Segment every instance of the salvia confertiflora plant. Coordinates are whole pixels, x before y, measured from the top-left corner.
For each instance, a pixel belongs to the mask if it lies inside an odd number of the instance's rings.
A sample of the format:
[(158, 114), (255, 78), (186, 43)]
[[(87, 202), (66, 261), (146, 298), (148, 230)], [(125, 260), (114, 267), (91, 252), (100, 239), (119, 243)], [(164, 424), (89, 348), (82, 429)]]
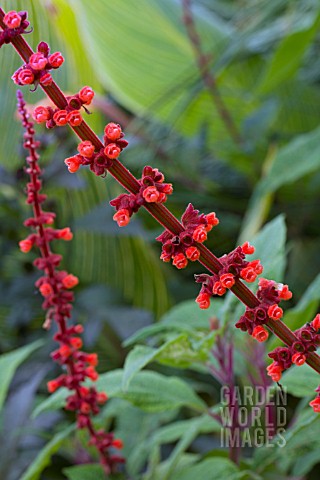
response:
[[(106, 475), (116, 471), (125, 460), (118, 452), (123, 442), (113, 434), (95, 427), (94, 417), (108, 400), (108, 392), (99, 391), (93, 384), (99, 378), (96, 369), (98, 358), (96, 354), (83, 352), (82, 325), (71, 323), (73, 296), (72, 290), (78, 283), (77, 277), (61, 268), (62, 258), (51, 249), (52, 240), (72, 241), (71, 228), (54, 228), (55, 214), (43, 208), (47, 197), (42, 191), (41, 168), (37, 151), (39, 145), (33, 124), (44, 124), (47, 129), (69, 126), (80, 139), (74, 155), (63, 160), (70, 174), (75, 174), (80, 169), (90, 169), (94, 175), (104, 177), (111, 174), (126, 191), (109, 202), (116, 209), (113, 218), (121, 228), (129, 224), (131, 217), (144, 207), (165, 230), (155, 239), (162, 244), (161, 261), (171, 263), (178, 269), (187, 268), (189, 262), (198, 262), (208, 271), (194, 276), (200, 287), (196, 302), (200, 309), (207, 309), (215, 298), (223, 296), (230, 290), (245, 306), (245, 311), (235, 322), (235, 327), (249, 335), (258, 342), (266, 342), (271, 332), (284, 343), (268, 353), (271, 361), (266, 373), (275, 382), (279, 382), (284, 371), (306, 364), (320, 374), (320, 358), (316, 352), (320, 339), (320, 314), (293, 332), (282, 320), (283, 315), (282, 302), (291, 299), (292, 293), (287, 285), (263, 277), (263, 266), (259, 259), (249, 260), (256, 248), (248, 240), (218, 259), (205, 245), (208, 235), (220, 222), (215, 212), (201, 213), (190, 202), (179, 220), (165, 206), (168, 196), (173, 194), (173, 186), (155, 166), (145, 165), (139, 179), (132, 175), (122, 162), (122, 152), (128, 145), (120, 124), (112, 122), (105, 126), (103, 139), (99, 138), (84, 120), (95, 93), (89, 86), (81, 86), (78, 92), (66, 96), (54, 81), (54, 70), (63, 66), (64, 58), (60, 52), (52, 52), (46, 41), (41, 41), (34, 52), (24, 38), (31, 30), (26, 11), (4, 11), (0, 8), (0, 46), (10, 43), (23, 60), (21, 67), (11, 75), (12, 80), (20, 88), (17, 92), (18, 108), (24, 130), (24, 148), (28, 151), (26, 171), (29, 177), (26, 202), (32, 207), (32, 216), (26, 220), (24, 225), (32, 230), (19, 244), (23, 253), (35, 248), (39, 255), (34, 261), (34, 266), (42, 272), (35, 285), (43, 297), (42, 308), (46, 311), (44, 328), (50, 330), (56, 323), (54, 338), (58, 345), (51, 355), (53, 360), (61, 365), (63, 372), (46, 384), (51, 394), (63, 387), (69, 391), (64, 408), (75, 413), (77, 428), (87, 431), (89, 444), (96, 448)], [(223, 383), (232, 377), (232, 347), (220, 339), (213, 352), (223, 369), (215, 375)], [(51, 103), (33, 108), (30, 116), (21, 91), (23, 87), (43, 89)], [(320, 386), (309, 406), (316, 412), (320, 412)], [(255, 295), (246, 285), (255, 282), (260, 277)], [(237, 453), (233, 452), (230, 457), (237, 462)], [(223, 361), (227, 356), (230, 360), (228, 365)]]

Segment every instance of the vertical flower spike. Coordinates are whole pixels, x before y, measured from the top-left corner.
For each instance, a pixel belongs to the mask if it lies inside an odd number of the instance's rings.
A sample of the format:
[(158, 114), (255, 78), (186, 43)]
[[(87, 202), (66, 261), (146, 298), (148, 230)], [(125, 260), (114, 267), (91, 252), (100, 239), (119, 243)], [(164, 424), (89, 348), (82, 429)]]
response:
[(122, 445), (121, 440), (115, 439), (113, 433), (108, 433), (95, 429), (91, 418), (99, 412), (100, 408), (107, 400), (107, 395), (103, 392), (98, 392), (94, 386), (84, 386), (83, 382), (88, 379), (94, 382), (99, 377), (95, 368), (98, 362), (97, 354), (88, 354), (82, 351), (83, 342), (79, 336), (83, 331), (83, 327), (79, 325), (68, 325), (68, 319), (71, 315), (73, 295), (69, 290), (75, 287), (79, 281), (77, 277), (72, 274), (57, 269), (62, 257), (51, 252), (50, 242), (55, 239), (68, 241), (72, 240), (72, 233), (69, 227), (62, 229), (56, 229), (44, 226), (52, 223), (54, 216), (53, 212), (46, 212), (41, 208), (46, 196), (40, 193), (41, 185), (41, 170), (38, 163), (39, 156), (36, 152), (36, 148), (40, 144), (34, 140), (34, 130), (33, 125), (29, 120), (22, 94), (18, 91), (18, 109), (26, 132), (24, 136), (24, 146), (29, 152), (27, 159), (28, 166), (26, 170), (30, 177), (27, 190), (28, 194), (27, 203), (32, 204), (34, 216), (24, 223), (35, 229), (34, 233), (19, 243), (21, 251), (25, 253), (29, 252), (33, 246), (37, 246), (42, 256), (34, 261), (35, 266), (43, 271), (43, 275), (37, 280), (36, 285), (44, 299), (42, 306), (47, 312), (44, 327), (48, 329), (53, 320), (57, 322), (58, 331), (54, 336), (54, 340), (60, 345), (51, 355), (54, 360), (63, 366), (65, 373), (47, 383), (48, 391), (52, 393), (62, 387), (69, 389), (71, 393), (67, 399), (66, 409), (76, 412), (78, 429), (86, 428), (90, 436), (90, 444), (94, 444), (100, 455), (101, 462), (107, 474), (111, 473), (117, 464), (124, 461), (123, 457), (111, 453), (111, 449), (119, 449)]

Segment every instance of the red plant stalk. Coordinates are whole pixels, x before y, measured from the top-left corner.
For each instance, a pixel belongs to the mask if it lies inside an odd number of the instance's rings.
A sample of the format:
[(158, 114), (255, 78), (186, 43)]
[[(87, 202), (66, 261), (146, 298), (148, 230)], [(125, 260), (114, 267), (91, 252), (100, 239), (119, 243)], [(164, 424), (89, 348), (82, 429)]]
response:
[(55, 239), (68, 241), (72, 239), (72, 234), (69, 228), (55, 229), (51, 227), (55, 217), (55, 213), (43, 211), (42, 204), (46, 199), (46, 195), (41, 193), (41, 170), (38, 163), (39, 157), (36, 150), (40, 143), (35, 140), (33, 124), (29, 119), (22, 93), (17, 91), (18, 108), (25, 131), (24, 138), (24, 146), (29, 152), (26, 171), (29, 175), (30, 181), (27, 186), (27, 203), (32, 205), (34, 217), (25, 220), (25, 225), (33, 228), (35, 232), (19, 243), (21, 250), (26, 253), (35, 245), (39, 248), (41, 256), (34, 261), (34, 265), (39, 269), (44, 271), (44, 275), (37, 280), (36, 285), (44, 298), (43, 307), (47, 312), (44, 328), (49, 329), (53, 320), (57, 324), (58, 330), (54, 337), (59, 344), (59, 348), (50, 355), (58, 363), (63, 366), (66, 372), (54, 380), (48, 381), (48, 389), (51, 393), (61, 387), (67, 387), (72, 393), (67, 399), (66, 409), (76, 412), (77, 420), (77, 428), (86, 428), (90, 436), (90, 444), (95, 445), (99, 453), (101, 462), (107, 475), (115, 470), (117, 463), (125, 461), (121, 456), (110, 453), (110, 448), (122, 448), (121, 440), (115, 439), (113, 433), (106, 433), (102, 430), (97, 430), (93, 425), (92, 416), (99, 413), (99, 405), (103, 405), (107, 400), (107, 395), (103, 392), (99, 393), (94, 387), (88, 387), (83, 384), (86, 379), (97, 380), (98, 374), (95, 369), (98, 362), (97, 354), (93, 353), (89, 354), (81, 351), (82, 341), (79, 336), (83, 331), (82, 324), (68, 326), (68, 320), (71, 316), (73, 293), (69, 290), (78, 284), (78, 280), (75, 276), (57, 268), (62, 258), (51, 251), (50, 242)]
[[(34, 77), (35, 87), (39, 84), (57, 108), (34, 112), (36, 120), (40, 122), (45, 121), (48, 128), (68, 123), (82, 141), (78, 148), (79, 154), (66, 160), (69, 171), (73, 173), (82, 165), (90, 165), (90, 169), (99, 176), (108, 172), (130, 193), (124, 194), (111, 202), (118, 209), (114, 218), (120, 226), (126, 225), (133, 213), (143, 206), (167, 230), (158, 238), (163, 244), (162, 260), (167, 261), (173, 258), (173, 263), (179, 268), (184, 268), (188, 260), (198, 260), (213, 276), (198, 276), (197, 282), (202, 283), (201, 292), (197, 300), (202, 309), (207, 307), (211, 295), (221, 295), (229, 288), (246, 306), (246, 312), (236, 326), (247, 331), (259, 341), (265, 341), (268, 335), (264, 327), (267, 327), (285, 343), (289, 348), (285, 355), (289, 356), (290, 362), (281, 363), (281, 356), (285, 352), (280, 352), (269, 374), (273, 379), (279, 379), (282, 371), (293, 363), (300, 364), (305, 362), (320, 374), (320, 358), (315, 352), (315, 346), (319, 345), (318, 324), (315, 318), (308, 332), (293, 332), (281, 321), (282, 310), (278, 305), (281, 299), (289, 299), (291, 294), (287, 287), (262, 279), (257, 296), (248, 289), (240, 279), (250, 282), (264, 269), (258, 261), (249, 262), (245, 261), (245, 255), (252, 253), (252, 247), (248, 242), (229, 254), (219, 259), (203, 245), (207, 232), (216, 224), (211, 214), (202, 216), (190, 204), (180, 222), (163, 204), (167, 194), (172, 193), (172, 186), (163, 183), (163, 175), (156, 169), (145, 167), (142, 178), (138, 181), (118, 159), (121, 150), (126, 146), (120, 127), (115, 124), (110, 124), (105, 128), (104, 144), (82, 118), (79, 112), (81, 107), (90, 103), (93, 93), (89, 87), (84, 87), (78, 94), (67, 98), (52, 79), (49, 83), (41, 81), (48, 65), (41, 70), (34, 72), (33, 67), (34, 53), (19, 31), (10, 37), (10, 41), (26, 64), (14, 74), (13, 79), (17, 84), (30, 84), (30, 72), (27, 72), (25, 83), (25, 72), (20, 70), (30, 69)], [(5, 33), (9, 28), (4, 21), (4, 12), (0, 7), (0, 25)], [(319, 394), (316, 399), (317, 403), (312, 405), (315, 410), (320, 408)], [(304, 355), (304, 359), (293, 357), (297, 353)], [(86, 94), (81, 98), (83, 90)], [(85, 97), (89, 91), (89, 98)]]

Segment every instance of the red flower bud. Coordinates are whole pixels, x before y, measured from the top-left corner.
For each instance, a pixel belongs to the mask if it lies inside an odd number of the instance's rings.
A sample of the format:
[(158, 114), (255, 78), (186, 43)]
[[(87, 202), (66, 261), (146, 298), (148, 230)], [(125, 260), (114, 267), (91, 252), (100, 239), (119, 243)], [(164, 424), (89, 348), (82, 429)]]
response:
[(80, 408), (81, 413), (85, 414), (89, 414), (91, 410), (91, 408), (90, 404), (86, 402), (82, 402)]
[(221, 275), (220, 280), (221, 285), (226, 288), (230, 289), (235, 283), (235, 278), (233, 274), (231, 273), (228, 273)]
[(59, 387), (60, 389), (61, 383), (57, 380), (52, 380), (48, 382), (47, 383), (47, 388), (49, 392), (50, 393), (54, 393)]
[(159, 199), (160, 194), (156, 187), (154, 186), (149, 186), (144, 190), (142, 195), (146, 202), (151, 203), (157, 203)]
[(205, 309), (209, 308), (210, 304), (210, 298), (209, 294), (205, 293), (200, 293), (197, 297), (195, 301), (196, 301), (201, 309)]
[(173, 192), (173, 188), (172, 184), (164, 184), (162, 188), (162, 192), (167, 195), (171, 195)]
[(52, 68), (56, 68), (60, 67), (63, 63), (64, 62), (64, 58), (60, 52), (55, 52), (48, 57), (48, 61), (49, 63)]
[(53, 121), (59, 126), (63, 126), (67, 124), (68, 122), (67, 118), (68, 114), (69, 113), (65, 110), (59, 110), (55, 112), (53, 116)]
[(40, 293), (45, 297), (46, 297), (52, 294), (53, 293), (53, 289), (51, 285), (48, 283), (43, 283), (39, 288)]
[(201, 243), (203, 243), (207, 238), (207, 233), (204, 227), (200, 225), (201, 226), (196, 227), (196, 228), (193, 233), (193, 238), (196, 242)]
[(39, 80), (41, 85), (46, 86), (50, 86), (53, 80), (51, 74), (46, 71), (42, 71), (40, 76), (40, 80)]
[(104, 154), (109, 158), (111, 159), (115, 159), (119, 156), (121, 152), (121, 148), (117, 145), (115, 143), (111, 143), (107, 145), (104, 150)]
[(218, 281), (214, 283), (212, 291), (213, 291), (213, 295), (214, 294), (221, 296), (225, 294), (226, 290), (226, 288), (222, 285), (220, 281)]
[(59, 231), (58, 232), (58, 238), (63, 240), (68, 241), (72, 240), (73, 236), (73, 235), (69, 227), (65, 227), (67, 228), (62, 229)]
[(89, 365), (93, 366), (97, 366), (98, 364), (98, 355), (94, 353), (90, 354), (87, 354), (85, 360)]
[(77, 154), (76, 156), (70, 157), (66, 159), (65, 159), (64, 163), (67, 165), (69, 173), (74, 173), (80, 168), (81, 162), (81, 156), (80, 158)]
[(43, 70), (47, 64), (48, 61), (46, 57), (41, 53), (37, 52), (37, 53), (32, 54), (29, 59), (29, 64), (33, 70)]
[(21, 240), (19, 243), (20, 250), (24, 253), (26, 253), (30, 251), (33, 246), (33, 242), (30, 239), (26, 238), (25, 240)]
[(77, 148), (79, 154), (85, 157), (90, 158), (93, 156), (95, 148), (93, 144), (89, 141), (88, 140), (80, 143)]
[(198, 260), (200, 256), (200, 252), (197, 247), (191, 246), (186, 249), (186, 256), (189, 260), (194, 261)]
[(72, 274), (68, 274), (62, 279), (62, 283), (65, 288), (70, 289), (77, 285), (79, 283), (79, 279), (75, 276)]
[(85, 369), (85, 373), (87, 377), (94, 381), (98, 379), (99, 375), (98, 374), (94, 368), (95, 367), (90, 366)]
[(6, 13), (3, 19), (4, 24), (10, 29), (14, 29), (19, 27), (21, 23), (21, 18), (19, 14), (15, 11), (10, 11)]
[(77, 350), (79, 350), (83, 345), (83, 344), (82, 340), (78, 337), (74, 337), (70, 338), (70, 343), (73, 348)]
[(71, 356), (72, 352), (72, 351), (68, 345), (62, 345), (59, 349), (59, 353), (62, 358), (65, 359), (66, 359)]
[(123, 443), (121, 439), (114, 439), (111, 444), (114, 448), (118, 449), (122, 449), (123, 447)]
[(113, 220), (115, 220), (117, 222), (119, 227), (127, 226), (130, 221), (130, 218), (129, 211), (126, 209), (121, 209), (113, 215)]
[(94, 91), (90, 88), (92, 87), (85, 86), (80, 90), (79, 95), (80, 100), (85, 104), (88, 105), (90, 104), (94, 96)]
[(253, 246), (247, 241), (241, 247), (243, 253), (245, 254), (249, 254), (249, 255), (254, 253), (255, 251), (255, 247)]
[(122, 131), (122, 130), (119, 124), (118, 124), (111, 122), (112, 123), (108, 123), (105, 127), (104, 132), (108, 139), (114, 142), (115, 141), (119, 139), (120, 139)]
[(315, 413), (320, 413), (320, 398), (319, 396), (317, 397), (313, 400), (310, 402), (309, 403), (309, 404), (313, 409)]
[(182, 269), (186, 267), (188, 263), (188, 261), (184, 254), (183, 253), (179, 253), (173, 257), (173, 262), (172, 262), (174, 266), (179, 269)]
[(256, 339), (257, 341), (262, 342), (266, 341), (269, 335), (267, 331), (261, 326), (257, 326), (253, 329), (252, 336), (252, 337)]
[(43, 106), (39, 106), (35, 108), (32, 114), (33, 119), (38, 123), (41, 123), (45, 122), (50, 119), (50, 114), (49, 109)]
[(18, 84), (23, 85), (25, 85), (32, 84), (34, 80), (34, 75), (32, 71), (29, 68), (25, 68), (20, 70), (17, 76)]
[(277, 320), (281, 319), (283, 315), (283, 311), (281, 307), (280, 308), (277, 304), (273, 304), (268, 308), (268, 312), (267, 313), (269, 318), (274, 319), (272, 320)]
[(72, 126), (74, 127), (79, 126), (82, 122), (83, 120), (80, 112), (76, 110), (72, 110), (74, 111), (69, 112), (66, 118), (67, 118), (67, 122)]
[(294, 364), (298, 366), (300, 366), (304, 364), (306, 360), (306, 356), (304, 354), (296, 353), (292, 356), (292, 358), (291, 359)]
[(97, 394), (97, 402), (101, 405), (107, 402), (108, 398), (107, 394), (103, 392), (101, 392)]

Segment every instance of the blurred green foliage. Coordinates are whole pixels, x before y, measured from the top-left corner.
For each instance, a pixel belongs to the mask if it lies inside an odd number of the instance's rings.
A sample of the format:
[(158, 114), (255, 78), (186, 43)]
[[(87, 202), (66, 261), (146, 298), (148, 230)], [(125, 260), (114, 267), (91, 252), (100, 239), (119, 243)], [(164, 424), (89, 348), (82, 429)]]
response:
[[(181, 0), (33, 0), (29, 2), (2, 0), (3, 9), (28, 9), (33, 32), (26, 37), (34, 49), (40, 40), (48, 41), (53, 51), (60, 50), (67, 60), (54, 77), (65, 92), (77, 92), (83, 85), (91, 85), (97, 93), (88, 122), (101, 136), (104, 124), (111, 120), (122, 124), (130, 145), (120, 158), (138, 178), (145, 163), (159, 168), (174, 185), (174, 194), (166, 205), (179, 217), (189, 201), (206, 213), (215, 210), (221, 222), (207, 243), (218, 257), (236, 246), (237, 239), (253, 241), (266, 269), (264, 274), (289, 284), (294, 295), (284, 318), (293, 329), (312, 319), (319, 305), (320, 229), (319, 222), (320, 162), (320, 89), (319, 32), (320, 6), (318, 0), (214, 0), (191, 1), (193, 18), (219, 94), (242, 139), (235, 144), (210, 92), (204, 84), (183, 20)], [(81, 282), (76, 292), (74, 319), (85, 323), (85, 347), (99, 353), (100, 383), (112, 398), (96, 421), (104, 427), (114, 429), (125, 442), (126, 472), (113, 477), (148, 480), (229, 479), (316, 478), (319, 465), (319, 418), (306, 406), (316, 384), (316, 374), (307, 368), (288, 372), (283, 381), (289, 392), (288, 418), (295, 419), (286, 431), (286, 448), (246, 449), (239, 466), (232, 463), (219, 445), (219, 424), (207, 414), (219, 408), (219, 383), (210, 376), (208, 368), (217, 336), (232, 336), (236, 359), (236, 372), (239, 385), (249, 385), (255, 346), (232, 327), (244, 308), (232, 296), (217, 300), (209, 311), (198, 311), (193, 301), (198, 289), (192, 277), (204, 269), (196, 264), (181, 272), (159, 260), (160, 246), (154, 240), (162, 229), (142, 210), (124, 230), (116, 228), (108, 201), (123, 191), (109, 175), (104, 180), (84, 170), (70, 176), (62, 160), (76, 152), (77, 138), (64, 128), (47, 131), (40, 125), (36, 130), (41, 143), (41, 161), (44, 168), (44, 190), (49, 195), (48, 207), (57, 213), (57, 227), (71, 226), (75, 236), (73, 242), (55, 248), (64, 255), (64, 267), (79, 276)], [(9, 44), (0, 51), (0, 213), (1, 217), (0, 342), (0, 398), (8, 398), (0, 414), (0, 478), (6, 480), (104, 478), (99, 466), (80, 465), (94, 460), (94, 451), (88, 455), (84, 434), (73, 435), (72, 417), (62, 412), (64, 391), (47, 398), (45, 380), (56, 375), (48, 354), (54, 348), (49, 334), (41, 331), (43, 320), (41, 301), (33, 286), (38, 274), (32, 264), (35, 255), (19, 253), (17, 243), (28, 234), (22, 222), (31, 213), (24, 202), (25, 174), (20, 125), (15, 115), (15, 85), (9, 79), (21, 62)], [(24, 87), (25, 99), (32, 104), (45, 100), (41, 89), (32, 94)], [(279, 343), (272, 338), (262, 353), (262, 362), (266, 365), (266, 352)], [(209, 320), (218, 319), (220, 330), (209, 330)], [(47, 341), (40, 349), (39, 338)]]

